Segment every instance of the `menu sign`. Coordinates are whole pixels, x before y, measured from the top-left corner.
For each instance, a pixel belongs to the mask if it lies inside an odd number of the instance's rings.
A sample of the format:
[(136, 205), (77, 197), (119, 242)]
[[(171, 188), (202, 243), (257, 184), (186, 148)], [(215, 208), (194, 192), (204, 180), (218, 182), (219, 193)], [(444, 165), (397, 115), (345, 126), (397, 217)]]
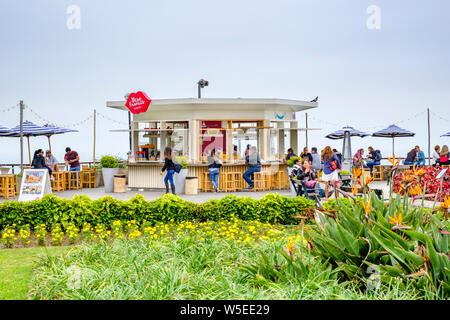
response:
[(47, 193), (51, 193), (51, 188), (48, 170), (46, 169), (24, 169), (23, 176), (21, 184), (19, 197), (19, 201), (28, 201), (39, 200)]
[(143, 113), (141, 112), (146, 112), (152, 100), (143, 92), (142, 91), (138, 91), (138, 92), (130, 94), (125, 104), (125, 106), (129, 109), (131, 113), (136, 114)]

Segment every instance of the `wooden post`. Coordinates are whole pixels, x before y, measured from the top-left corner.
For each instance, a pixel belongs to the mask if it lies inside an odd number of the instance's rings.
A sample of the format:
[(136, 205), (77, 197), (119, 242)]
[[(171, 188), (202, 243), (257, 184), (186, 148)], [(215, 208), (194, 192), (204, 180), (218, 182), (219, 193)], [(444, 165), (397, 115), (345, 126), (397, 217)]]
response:
[(31, 162), (32, 164), (31, 159), (31, 153), (30, 148), (29, 135), (27, 135), (28, 148), (29, 158), (29, 166), (31, 169)]
[(94, 109), (93, 132), (93, 167), (95, 171), (95, 165), (96, 161), (95, 159), (96, 141), (96, 109)]
[(20, 100), (20, 140), (20, 155), (21, 159), (20, 168), (20, 174), (23, 174), (23, 111), (24, 107), (23, 100)]
[(308, 149), (308, 114), (306, 111), (305, 120), (305, 130), (306, 128), (305, 134), (306, 142), (306, 146)]
[(51, 146), (50, 137), (52, 135), (47, 135), (49, 147), (50, 153), (52, 150), (51, 151)]
[(428, 131), (428, 165), (431, 165), (431, 154), (430, 143), (431, 145), (430, 138), (430, 111), (428, 107), (427, 109)]

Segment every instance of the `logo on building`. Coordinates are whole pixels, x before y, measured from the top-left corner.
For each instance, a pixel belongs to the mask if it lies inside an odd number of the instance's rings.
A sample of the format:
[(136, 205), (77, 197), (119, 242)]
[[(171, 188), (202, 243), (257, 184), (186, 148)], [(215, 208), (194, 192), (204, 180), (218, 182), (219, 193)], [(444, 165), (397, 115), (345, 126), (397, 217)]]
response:
[(147, 111), (150, 104), (152, 100), (143, 92), (139, 91), (135, 93), (131, 93), (128, 97), (125, 106), (129, 109), (131, 113), (136, 114), (142, 113)]

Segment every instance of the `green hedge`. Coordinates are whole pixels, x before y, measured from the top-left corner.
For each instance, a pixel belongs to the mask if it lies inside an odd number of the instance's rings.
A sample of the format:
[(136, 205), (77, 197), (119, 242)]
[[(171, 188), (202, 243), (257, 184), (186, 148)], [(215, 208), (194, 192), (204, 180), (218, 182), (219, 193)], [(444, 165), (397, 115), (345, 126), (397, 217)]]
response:
[(66, 224), (72, 222), (79, 227), (85, 222), (95, 225), (100, 223), (109, 227), (113, 221), (118, 220), (124, 221), (135, 220), (139, 223), (146, 221), (152, 223), (172, 221), (176, 222), (197, 220), (206, 221), (230, 220), (233, 215), (242, 220), (257, 220), (263, 222), (287, 224), (296, 224), (300, 221), (293, 216), (301, 214), (307, 209), (314, 206), (314, 202), (302, 197), (291, 198), (274, 194), (269, 194), (258, 200), (247, 197), (239, 197), (232, 195), (198, 204), (184, 200), (171, 194), (167, 194), (153, 201), (148, 201), (141, 195), (137, 195), (126, 202), (107, 196), (94, 201), (86, 196), (76, 196), (71, 200), (59, 198), (52, 194), (44, 196), (41, 200), (28, 202), (8, 201), (0, 204), (0, 231), (8, 225), (28, 225), (33, 228), (37, 225), (43, 223), (49, 227), (56, 223)]

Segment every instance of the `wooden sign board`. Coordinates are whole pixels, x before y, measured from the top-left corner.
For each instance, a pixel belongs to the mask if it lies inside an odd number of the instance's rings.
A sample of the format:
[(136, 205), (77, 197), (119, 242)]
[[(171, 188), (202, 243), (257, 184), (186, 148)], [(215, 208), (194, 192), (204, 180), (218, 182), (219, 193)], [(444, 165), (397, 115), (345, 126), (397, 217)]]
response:
[(48, 169), (24, 169), (23, 175), (20, 188), (19, 201), (27, 201), (40, 200), (44, 195), (48, 193), (52, 193)]

